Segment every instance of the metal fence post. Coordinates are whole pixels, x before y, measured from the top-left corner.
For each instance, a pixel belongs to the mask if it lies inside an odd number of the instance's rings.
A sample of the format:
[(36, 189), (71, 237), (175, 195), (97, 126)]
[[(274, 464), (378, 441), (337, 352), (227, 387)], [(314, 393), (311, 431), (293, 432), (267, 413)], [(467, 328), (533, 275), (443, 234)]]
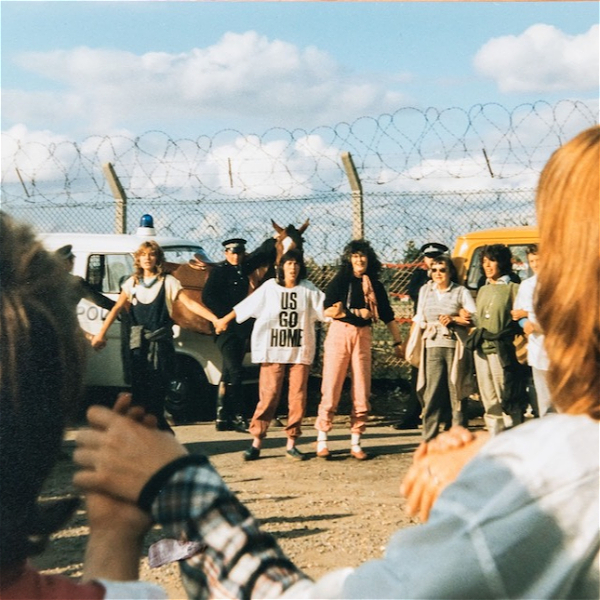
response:
[(103, 172), (108, 182), (115, 200), (115, 233), (120, 234), (126, 233), (127, 221), (127, 197), (123, 187), (116, 173), (112, 164), (110, 162), (103, 164)]
[(352, 192), (352, 235), (353, 239), (360, 239), (364, 238), (364, 217), (363, 194), (362, 185), (352, 158), (350, 152), (342, 152), (341, 157), (350, 185)]

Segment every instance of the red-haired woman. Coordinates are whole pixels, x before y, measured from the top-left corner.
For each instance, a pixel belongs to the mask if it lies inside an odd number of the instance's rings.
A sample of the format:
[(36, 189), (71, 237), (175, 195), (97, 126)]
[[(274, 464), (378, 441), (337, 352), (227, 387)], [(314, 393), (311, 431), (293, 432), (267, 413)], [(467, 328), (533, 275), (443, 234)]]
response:
[(164, 252), (157, 242), (150, 240), (142, 243), (134, 255), (134, 274), (123, 283), (120, 295), (115, 305), (108, 314), (99, 332), (92, 338), (92, 347), (100, 349), (106, 344), (106, 334), (109, 328), (123, 309), (128, 310), (132, 324), (130, 338), (131, 387), (133, 403), (144, 407), (147, 412), (157, 417), (160, 429), (170, 429), (164, 415), (164, 402), (174, 367), (175, 352), (173, 344), (172, 318), (173, 304), (177, 298), (192, 312), (214, 323), (217, 317), (205, 307), (181, 293), (182, 289), (181, 283), (174, 277), (163, 272)]

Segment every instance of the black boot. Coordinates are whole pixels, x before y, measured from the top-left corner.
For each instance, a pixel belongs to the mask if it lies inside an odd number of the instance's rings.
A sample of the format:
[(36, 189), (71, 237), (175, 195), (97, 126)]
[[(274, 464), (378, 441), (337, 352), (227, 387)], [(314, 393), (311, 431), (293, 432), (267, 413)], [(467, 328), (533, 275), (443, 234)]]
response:
[(247, 433), (249, 425), (247, 420), (244, 415), (243, 408), (243, 399), (242, 384), (227, 384), (227, 390), (229, 405), (231, 408), (231, 414), (234, 415), (231, 421), (232, 429), (241, 433)]
[(216, 406), (216, 417), (215, 426), (217, 431), (229, 431), (233, 429), (231, 421), (227, 409), (227, 403), (228, 385), (222, 382), (219, 385)]

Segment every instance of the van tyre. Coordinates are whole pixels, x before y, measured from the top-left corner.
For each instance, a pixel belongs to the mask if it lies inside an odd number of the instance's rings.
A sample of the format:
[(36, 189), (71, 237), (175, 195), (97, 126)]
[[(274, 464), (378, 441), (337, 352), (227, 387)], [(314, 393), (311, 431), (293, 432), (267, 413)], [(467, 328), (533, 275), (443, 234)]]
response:
[(175, 374), (171, 381), (165, 402), (165, 408), (176, 424), (181, 424), (198, 421), (214, 419), (216, 396), (216, 386), (210, 385), (202, 368), (191, 358), (184, 356), (177, 356)]

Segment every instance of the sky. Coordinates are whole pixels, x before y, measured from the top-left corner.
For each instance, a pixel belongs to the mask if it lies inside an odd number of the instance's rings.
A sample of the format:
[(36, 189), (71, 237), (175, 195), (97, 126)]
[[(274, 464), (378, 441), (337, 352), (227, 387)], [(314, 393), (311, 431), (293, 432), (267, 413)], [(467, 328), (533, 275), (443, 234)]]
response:
[(392, 112), (403, 106), (444, 108), (494, 102), (510, 106), (541, 99), (590, 98), (598, 97), (598, 4), (594, 2), (510, 2), (506, 3), (434, 2), (155, 2), (15, 2), (2, 1), (2, 130), (23, 124), (28, 131), (47, 130), (76, 138), (125, 130), (137, 134), (156, 128), (175, 136), (209, 134), (228, 126), (246, 133), (261, 133), (270, 127), (309, 128)]
[[(599, 27), (598, 2), (332, 2), (1, 1), (1, 56), (3, 185), (10, 181), (20, 189), (18, 175), (37, 181), (63, 178), (70, 155), (62, 142), (76, 143), (79, 154), (97, 163), (120, 151), (115, 142), (106, 155), (88, 140), (96, 136), (133, 139), (142, 135), (150, 157), (167, 153), (168, 140), (209, 138), (212, 144), (181, 174), (168, 173), (156, 184), (157, 165), (153, 172), (154, 197), (159, 197), (167, 186), (178, 197), (186, 197), (182, 189), (194, 177), (214, 189), (259, 195), (310, 193), (313, 183), (301, 174), (328, 161), (337, 165), (318, 183), (333, 190), (343, 180), (338, 157), (344, 147), (331, 147), (327, 131), (341, 123), (355, 124), (354, 145), (377, 134), (380, 154), (385, 152), (386, 135), (368, 129), (373, 120), (411, 106), (419, 111), (416, 118), (398, 117), (395, 134), (422, 138), (423, 116), (431, 106), (438, 110), (489, 105), (504, 107), (503, 122), (514, 107), (542, 101), (550, 107), (562, 99), (582, 101), (597, 115), (599, 90)], [(439, 160), (426, 144), (407, 162), (390, 170), (377, 161), (372, 170), (373, 187), (384, 183), (405, 190), (407, 178), (417, 185), (430, 171), (449, 173), (447, 186), (464, 187), (461, 177), (485, 178), (485, 185), (492, 185), (479, 145), (476, 158), (466, 167), (462, 158), (453, 166), (450, 153)], [(541, 113), (519, 126), (519, 144), (536, 146), (544, 138), (545, 115)], [(453, 128), (445, 145), (453, 145), (465, 124), (459, 119), (437, 131)], [(529, 169), (514, 185), (533, 185), (536, 169)], [(491, 156), (493, 165), (506, 164), (510, 156)], [(485, 115), (482, 119), (493, 133), (494, 123)], [(490, 154), (498, 144), (498, 139), (489, 141)], [(231, 173), (231, 156), (235, 159), (235, 178)], [(149, 186), (146, 171), (140, 186)], [(128, 181), (133, 188), (135, 165)], [(146, 134), (153, 131), (164, 132), (163, 137)], [(27, 149), (14, 159), (19, 147)], [(198, 193), (189, 188), (188, 198)]]

